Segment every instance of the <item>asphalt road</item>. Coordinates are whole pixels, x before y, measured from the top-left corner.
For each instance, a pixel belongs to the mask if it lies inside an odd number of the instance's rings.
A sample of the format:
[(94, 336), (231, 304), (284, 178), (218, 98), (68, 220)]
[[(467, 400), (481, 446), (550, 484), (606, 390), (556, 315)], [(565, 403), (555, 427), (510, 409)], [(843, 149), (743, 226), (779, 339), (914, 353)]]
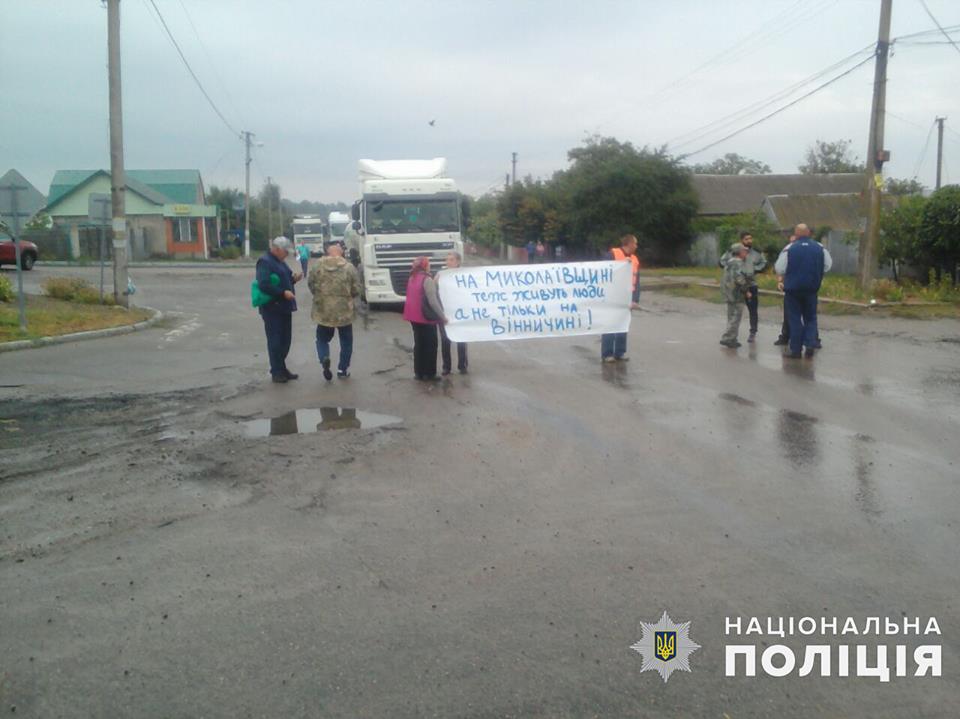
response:
[[(352, 379), (326, 383), (316, 362), (305, 287), (289, 364), (302, 378), (283, 386), (269, 384), (261, 322), (249, 305), (249, 271), (159, 268), (135, 270), (136, 301), (170, 314), (160, 326), (133, 335), (3, 354), (0, 395), (0, 711), (40, 717), (953, 717), (960, 697), (958, 510), (960, 506), (960, 323), (825, 317), (822, 352), (812, 361), (785, 361), (773, 345), (778, 317), (763, 317), (759, 344), (732, 352), (717, 346), (725, 318), (723, 306), (647, 293), (630, 329), (630, 363), (600, 365), (598, 337), (471, 345), (471, 373), (428, 386), (412, 380), (411, 331), (396, 313), (378, 312), (357, 319)], [(804, 644), (878, 644), (894, 644), (942, 644), (943, 677), (872, 677), (808, 677), (724, 677), (725, 643), (787, 644), (802, 656)], [(728, 617), (856, 617), (937, 617), (942, 637), (726, 637)], [(630, 647), (665, 610), (702, 646), (690, 656), (691, 673), (675, 672), (665, 684)], [(97, 269), (39, 268), (27, 275), (28, 289), (53, 274), (97, 276)], [(294, 424), (303, 434), (251, 437), (258, 427), (288, 432)], [(400, 422), (371, 428), (366, 413), (396, 417)]]

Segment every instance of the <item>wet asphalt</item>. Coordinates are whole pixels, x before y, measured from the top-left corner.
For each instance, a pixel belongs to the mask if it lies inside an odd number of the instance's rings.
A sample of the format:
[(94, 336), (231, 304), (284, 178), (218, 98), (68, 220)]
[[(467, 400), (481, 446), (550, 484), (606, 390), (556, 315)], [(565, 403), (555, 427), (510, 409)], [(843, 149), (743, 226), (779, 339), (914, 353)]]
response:
[[(960, 323), (824, 317), (823, 350), (812, 360), (785, 360), (774, 345), (779, 317), (765, 309), (757, 344), (721, 349), (724, 306), (647, 292), (631, 326), (628, 363), (601, 365), (597, 337), (476, 344), (470, 347), (470, 372), (430, 385), (412, 380), (411, 331), (395, 311), (370, 312), (357, 319), (352, 378), (326, 383), (316, 362), (305, 287), (288, 364), (301, 378), (282, 387), (267, 382), (262, 324), (249, 305), (249, 270), (149, 268), (134, 271), (138, 302), (168, 313), (159, 327), (131, 335), (0, 355), (0, 616), (0, 710), (21, 716), (270, 717), (580, 717), (955, 716), (958, 697), (960, 445)], [(937, 617), (942, 633), (943, 678), (724, 677), (724, 621), (724, 617)], [(691, 621), (690, 636), (703, 647), (665, 685), (629, 647), (665, 609), (676, 621)], [(28, 289), (50, 275), (97, 275), (97, 269), (38, 268), (27, 276)], [(802, 654), (804, 636), (783, 641)]]

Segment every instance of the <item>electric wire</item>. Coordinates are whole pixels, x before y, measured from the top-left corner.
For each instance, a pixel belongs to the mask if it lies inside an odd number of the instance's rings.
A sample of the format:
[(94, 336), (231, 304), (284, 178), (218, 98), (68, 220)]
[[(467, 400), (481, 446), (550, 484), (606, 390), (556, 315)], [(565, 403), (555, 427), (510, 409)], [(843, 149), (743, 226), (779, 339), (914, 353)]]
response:
[(941, 25), (929, 9), (925, 1), (926, 0), (919, 0), (925, 11), (930, 18), (944, 36), (960, 55), (960, 46), (953, 40), (945, 29)]
[(666, 144), (675, 150), (703, 139), (724, 127), (728, 127), (744, 120), (749, 116), (787, 98), (805, 86), (838, 69), (867, 52), (871, 52), (868, 61), (872, 55), (872, 45), (863, 48), (785, 89), (711, 122), (670, 139)]
[(239, 111), (231, 95), (208, 50), (195, 24), (184, 0), (178, 0), (198, 42), (221, 88), (236, 116), (245, 124), (246, 124), (242, 115)]
[(923, 163), (925, 159), (933, 129), (937, 122), (933, 122), (930, 126), (924, 143), (919, 156), (915, 164), (912, 179), (917, 179), (922, 168)]
[(206, 90), (187, 60), (182, 50), (173, 35), (162, 14), (156, 4), (155, 0), (148, 0), (158, 17), (168, 38), (173, 45), (183, 63), (199, 89), (211, 107), (229, 130), (235, 135), (240, 135), (226, 118), (214, 102)]
[(872, 55), (857, 63), (857, 64), (790, 102), (765, 115), (757, 120), (729, 134), (694, 151), (680, 155), (677, 159), (684, 159), (699, 154), (744, 132), (779, 114), (789, 108), (847, 76), (873, 59)]

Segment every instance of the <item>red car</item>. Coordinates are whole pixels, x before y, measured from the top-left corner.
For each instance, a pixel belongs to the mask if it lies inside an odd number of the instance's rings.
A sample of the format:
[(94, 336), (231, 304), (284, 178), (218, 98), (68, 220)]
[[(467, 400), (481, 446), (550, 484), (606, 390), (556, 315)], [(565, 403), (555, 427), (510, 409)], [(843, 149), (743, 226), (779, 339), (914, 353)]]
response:
[[(23, 270), (31, 270), (38, 257), (38, 248), (34, 243), (27, 241), (20, 241), (21, 261), (21, 266)], [(12, 240), (8, 238), (0, 239), (0, 265), (7, 264), (12, 265), (16, 265), (16, 249)]]

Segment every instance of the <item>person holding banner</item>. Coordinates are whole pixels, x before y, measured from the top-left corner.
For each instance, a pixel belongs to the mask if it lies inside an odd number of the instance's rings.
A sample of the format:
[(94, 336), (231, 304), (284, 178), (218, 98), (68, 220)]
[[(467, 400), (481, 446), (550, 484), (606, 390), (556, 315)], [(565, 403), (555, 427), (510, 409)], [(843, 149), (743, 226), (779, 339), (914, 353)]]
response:
[[(631, 309), (638, 309), (640, 289), (639, 280), (639, 261), (636, 255), (638, 240), (633, 234), (623, 235), (620, 241), (620, 247), (611, 249), (606, 255), (604, 259), (618, 261), (630, 261), (632, 269), (632, 282)], [(627, 354), (627, 332), (605, 334), (601, 335), (601, 358), (603, 362), (629, 361)]]
[(437, 375), (437, 356), (438, 342), (437, 325), (446, 321), (437, 290), (437, 285), (430, 273), (429, 256), (420, 256), (413, 260), (407, 287), (403, 314), (403, 318), (411, 323), (414, 336), (414, 369), (416, 379), (422, 381), (435, 381), (439, 379)]
[[(451, 342), (447, 336), (444, 324), (439, 324), (441, 339), (442, 375), (449, 375), (452, 367), (452, 361)], [(458, 371), (462, 374), (468, 374), (467, 343), (463, 342), (456, 342), (457, 349)], [(446, 258), (446, 269), (456, 269), (460, 267), (462, 260), (461, 255), (457, 252), (451, 251)]]

